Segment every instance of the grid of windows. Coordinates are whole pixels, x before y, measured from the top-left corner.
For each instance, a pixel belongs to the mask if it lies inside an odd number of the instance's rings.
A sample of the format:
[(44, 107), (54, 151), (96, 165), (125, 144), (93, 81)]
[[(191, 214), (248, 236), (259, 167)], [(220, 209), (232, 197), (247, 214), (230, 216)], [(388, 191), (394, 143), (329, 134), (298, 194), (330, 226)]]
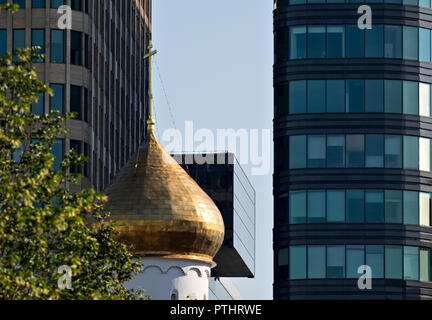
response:
[[(295, 26), (283, 28), (277, 31), (276, 36), (276, 46), (281, 46), (276, 48), (276, 59), (278, 62), (290, 59), (325, 58), (388, 58), (416, 60), (431, 62), (431, 30), (429, 29), (406, 26), (394, 25), (374, 25), (372, 29), (359, 29), (357, 25), (330, 25), (314, 26)], [(289, 39), (289, 50), (286, 46), (286, 39)]]
[(298, 80), (288, 82), (275, 88), (275, 98), (276, 115), (280, 116), (288, 114), (323, 113), (387, 113), (410, 114), (431, 117), (431, 85), (427, 83), (398, 80), (356, 79), (354, 80)]
[[(333, 4), (342, 3), (363, 3), (362, 1), (354, 0), (275, 0), (275, 4), (277, 8), (282, 8), (287, 7), (291, 5), (314, 4), (318, 4), (329, 3)], [(366, 3), (384, 3), (399, 4), (417, 6), (431, 8), (431, 0), (367, 0)]]
[(404, 190), (360, 189), (344, 189), (326, 190), (323, 189), (319, 190), (297, 190), (278, 196), (276, 204), (278, 208), (278, 221), (282, 223), (287, 221), (291, 224), (336, 223), (377, 223), (431, 226), (431, 216), (430, 203), (431, 195), (428, 193)]
[(423, 248), (410, 246), (385, 245), (298, 245), (278, 250), (278, 272), (286, 275), (289, 280), (306, 279), (344, 279), (342, 278), (354, 279), (359, 278), (364, 272), (358, 273), (358, 268), (363, 265), (367, 265), (371, 268), (372, 274), (372, 279), (398, 279), (428, 281), (432, 281), (431, 269), (431, 250)]
[(276, 142), (277, 152), (280, 152), (277, 157), (276, 166), (279, 170), (287, 167), (291, 169), (318, 168), (398, 168), (427, 171), (431, 171), (431, 139), (414, 136), (389, 135), (371, 134), (368, 135), (356, 134), (351, 135), (301, 135), (297, 136), (283, 137), (282, 140), (289, 139), (289, 150), (287, 159), (287, 153), (283, 150), (279, 151), (285, 143), (281, 143), (280, 138)]

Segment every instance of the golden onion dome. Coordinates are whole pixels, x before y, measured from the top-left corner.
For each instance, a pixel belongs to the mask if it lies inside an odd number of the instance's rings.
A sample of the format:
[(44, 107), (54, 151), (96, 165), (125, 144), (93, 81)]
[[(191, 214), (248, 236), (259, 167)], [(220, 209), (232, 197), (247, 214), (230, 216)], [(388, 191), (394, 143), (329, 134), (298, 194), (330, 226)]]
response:
[(108, 198), (108, 209), (111, 213), (111, 218), (117, 221), (120, 240), (133, 246), (133, 252), (151, 256), (178, 257), (211, 262), (222, 244), (224, 236), (224, 223), (220, 212), (214, 202), (164, 149), (150, 130), (143, 144), (128, 164), (121, 170), (117, 179), (106, 191)]

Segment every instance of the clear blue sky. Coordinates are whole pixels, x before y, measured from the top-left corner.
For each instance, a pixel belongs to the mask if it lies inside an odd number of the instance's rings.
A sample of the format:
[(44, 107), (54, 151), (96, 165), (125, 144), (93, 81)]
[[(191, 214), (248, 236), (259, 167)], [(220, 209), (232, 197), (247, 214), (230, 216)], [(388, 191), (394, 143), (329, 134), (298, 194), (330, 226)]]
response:
[[(195, 130), (207, 127), (215, 133), (217, 129), (272, 129), (273, 107), (272, 74), (273, 55), (272, 0), (153, 0), (153, 40), (155, 48), (160, 51), (155, 60), (162, 77), (175, 122), (175, 127), (184, 133), (185, 121), (193, 120)], [(273, 220), (272, 182), (273, 164), (273, 146), (271, 137), (271, 170), (267, 175), (251, 176), (251, 166), (247, 165), (243, 166), (256, 190), (257, 221), (256, 226), (256, 279), (233, 279), (246, 299), (272, 299), (273, 267), (272, 234)], [(158, 75), (155, 67), (153, 81), (155, 101), (155, 113), (160, 142), (166, 144), (160, 137), (164, 131), (174, 126)]]

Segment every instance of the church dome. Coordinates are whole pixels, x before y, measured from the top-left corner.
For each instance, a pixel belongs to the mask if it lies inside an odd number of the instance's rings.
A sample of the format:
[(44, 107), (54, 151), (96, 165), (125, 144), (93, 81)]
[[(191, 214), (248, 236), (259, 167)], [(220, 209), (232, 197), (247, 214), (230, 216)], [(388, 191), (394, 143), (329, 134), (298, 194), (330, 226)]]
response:
[(108, 198), (107, 208), (111, 213), (111, 219), (117, 221), (120, 240), (133, 246), (133, 252), (149, 256), (159, 256), (175, 258), (181, 258), (212, 262), (223, 241), (224, 235), (224, 223), (220, 212), (214, 202), (164, 149), (155, 137), (151, 130), (137, 153), (120, 172), (117, 179), (106, 191)]

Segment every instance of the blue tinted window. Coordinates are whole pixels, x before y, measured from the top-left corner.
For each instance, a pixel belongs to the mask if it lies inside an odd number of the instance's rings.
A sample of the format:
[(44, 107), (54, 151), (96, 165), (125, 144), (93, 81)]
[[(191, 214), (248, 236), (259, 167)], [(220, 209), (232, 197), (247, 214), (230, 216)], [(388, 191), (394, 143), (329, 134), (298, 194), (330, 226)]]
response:
[(402, 168), (402, 136), (394, 135), (388, 135), (386, 136), (385, 137), (385, 167), (388, 168)]
[(346, 190), (346, 223), (364, 223), (364, 190)]
[(346, 277), (349, 278), (357, 278), (360, 276), (357, 272), (359, 266), (364, 265), (364, 246), (358, 245), (348, 245), (346, 248), (346, 259), (347, 263), (346, 268)]
[(19, 5), (20, 8), (24, 8), (26, 7), (25, 4), (26, 1), (24, 0), (15, 0), (12, 2), (18, 5)]
[(82, 120), (82, 93), (81, 87), (72, 85), (70, 87), (70, 112), (78, 113), (76, 119)]
[(318, 136), (310, 135), (308, 138), (308, 168), (325, 168), (326, 162), (326, 137), (323, 135)]
[(370, 246), (366, 246), (366, 265), (370, 266), (372, 270), (372, 275), (374, 279), (380, 279), (384, 278), (384, 246), (380, 245), (368, 245)]
[(64, 31), (62, 30), (51, 30), (51, 62), (56, 63), (64, 63)]
[(405, 246), (404, 249), (404, 279), (411, 280), (419, 280), (419, 249), (420, 248), (416, 247)]
[(403, 29), (403, 58), (405, 59), (418, 60), (419, 56), (418, 54), (419, 54), (418, 50), (419, 46), (418, 39), (419, 41), (419, 29), (415, 27), (410, 27), (404, 26)]
[(345, 190), (327, 190), (327, 223), (343, 223), (345, 220)]
[(418, 192), (410, 191), (404, 191), (403, 194), (403, 215), (404, 213), (403, 222), (405, 224), (419, 225), (419, 196)]
[(73, 10), (82, 11), (82, 1), (84, 0), (71, 0), (71, 7)]
[(290, 136), (289, 145), (289, 164), (290, 169), (306, 168), (306, 136)]
[(402, 247), (398, 246), (385, 246), (385, 277), (388, 279), (401, 279), (402, 277), (402, 271), (403, 263), (402, 265), (403, 260)]
[(341, 168), (345, 167), (345, 136), (341, 135), (327, 135), (327, 168)]
[(430, 273), (430, 269), (431, 263), (430, 254), (429, 250), (421, 249), (420, 250), (420, 281), (430, 281), (431, 277)]
[(289, 271), (290, 279), (305, 279), (306, 277), (306, 246), (291, 246), (290, 248), (289, 263)]
[(45, 8), (45, 0), (32, 0), (32, 8)]
[(290, 112), (291, 114), (306, 113), (306, 81), (291, 81), (289, 85), (290, 85), (289, 104)]
[(428, 29), (420, 28), (419, 35), (419, 60), (429, 62), (431, 61), (431, 31)]
[(7, 33), (5, 29), (0, 29), (0, 56), (2, 56), (6, 53), (7, 39)]
[(308, 86), (307, 93), (308, 91), (308, 113), (321, 113), (325, 112), (326, 90), (326, 85), (325, 80), (310, 80), (307, 82)]
[[(25, 46), (25, 30), (23, 29), (14, 29), (13, 32), (13, 52), (14, 52), (18, 49), (24, 48)], [(16, 59), (13, 60), (17, 60), (17, 57)]]
[(306, 27), (301, 26), (299, 27), (291, 27), (290, 30), (290, 58), (293, 59), (301, 59), (306, 58)]
[(345, 55), (345, 26), (327, 26), (327, 58), (343, 58)]
[(346, 28), (346, 47), (347, 53), (346, 51), (346, 56), (349, 58), (359, 58), (364, 57), (364, 31), (360, 29), (359, 29), (357, 25), (347, 25)]
[(365, 92), (364, 87), (364, 80), (346, 80), (346, 92), (347, 108), (347, 112), (351, 112), (355, 113), (360, 112), (364, 112), (364, 101), (365, 97), (364, 96)]
[(375, 135), (371, 134), (365, 136), (366, 148), (366, 167), (380, 168), (384, 166), (384, 135)]
[(429, 0), (419, 0), (419, 6), (426, 7), (430, 8), (431, 6), (431, 1)]
[[(36, 47), (37, 46), (41, 48), (38, 52), (40, 54), (45, 54), (45, 30), (43, 29), (32, 29), (31, 33), (32, 37), (31, 42), (32, 40), (32, 47)], [(43, 59), (38, 59), (38, 60), (34, 62), (42, 62), (45, 60)]]
[(364, 135), (346, 135), (346, 157), (347, 167), (352, 168), (359, 168), (364, 167)]
[(408, 114), (415, 114), (415, 115), (419, 113), (419, 86), (418, 82), (408, 81), (403, 81), (403, 113)]
[(365, 80), (365, 112), (383, 112), (384, 96), (384, 80)]
[(63, 5), (64, 4), (64, 0), (51, 0), (51, 8), (57, 8)]
[(63, 140), (59, 139), (56, 139), (52, 147), (52, 152), (55, 157), (55, 159), (53, 165), (53, 170), (55, 171), (59, 171), (61, 168), (61, 163), (63, 159), (63, 153), (64, 155), (63, 146)]
[(71, 31), (71, 64), (80, 65), (82, 64), (82, 33), (80, 32), (75, 31)]
[(327, 80), (327, 112), (332, 113), (341, 113), (345, 112), (345, 80)]
[(345, 278), (345, 246), (333, 246), (329, 245), (327, 248), (327, 278)]
[(308, 29), (308, 42), (307, 46), (308, 50), (308, 58), (325, 58), (326, 48), (325, 43), (326, 45), (326, 27), (324, 26), (309, 26)]
[(53, 91), (53, 96), (50, 97), (50, 110), (57, 110), (62, 114), (64, 111), (64, 85), (62, 84), (51, 84), (50, 88), (51, 87)]
[(31, 111), (35, 114), (39, 115), (43, 115), (45, 113), (44, 110), (45, 98), (44, 100), (45, 95), (43, 93), (39, 93), (41, 94), (38, 94), (38, 100), (32, 104), (31, 109)]
[(323, 245), (316, 246), (308, 246), (308, 279), (321, 279), (325, 278), (326, 270), (326, 247)]
[(384, 46), (384, 56), (387, 58), (402, 58), (402, 26), (398, 26), (384, 25), (384, 37), (385, 41)]
[(325, 223), (326, 218), (325, 217), (326, 199), (325, 190), (312, 190), (308, 192), (308, 223)]
[(385, 223), (392, 223), (401, 224), (403, 220), (402, 211), (403, 213), (402, 194), (402, 190), (385, 190)]
[(377, 57), (383, 57), (383, 36), (384, 34), (382, 25), (374, 25), (372, 29), (365, 29), (365, 40), (366, 44), (365, 51), (365, 56), (374, 58)]
[(402, 81), (398, 80), (386, 80), (384, 81), (385, 93), (385, 112), (388, 113), (402, 113), (402, 92), (403, 94), (402, 85)]
[(366, 219), (366, 223), (384, 223), (384, 192), (381, 190), (365, 190), (365, 199)]
[(306, 191), (291, 191), (289, 195), (289, 210), (290, 224), (301, 224), (306, 223)]
[(419, 166), (419, 153), (418, 144), (419, 140), (418, 137), (410, 136), (404, 136), (403, 139), (403, 168), (407, 169), (411, 169), (418, 170)]

